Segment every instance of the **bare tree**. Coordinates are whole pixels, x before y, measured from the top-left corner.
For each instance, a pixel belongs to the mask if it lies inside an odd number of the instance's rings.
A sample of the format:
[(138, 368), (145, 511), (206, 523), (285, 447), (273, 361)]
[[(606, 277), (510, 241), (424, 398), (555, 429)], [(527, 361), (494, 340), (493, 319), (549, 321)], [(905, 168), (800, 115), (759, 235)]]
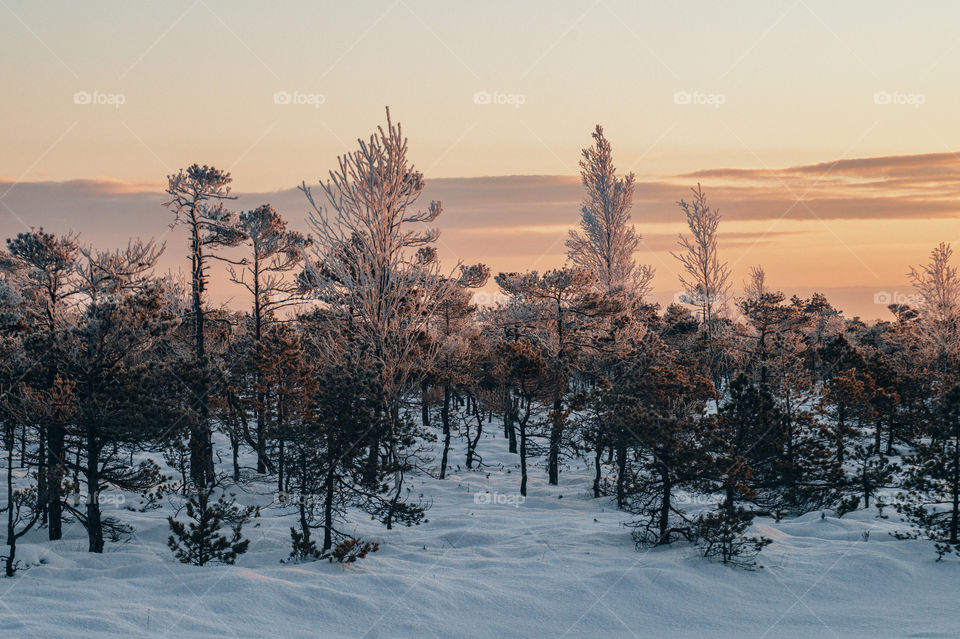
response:
[(593, 134), (594, 146), (583, 149), (580, 162), (582, 183), (587, 192), (581, 210), (580, 230), (571, 230), (566, 244), (570, 260), (578, 266), (594, 274), (607, 291), (622, 289), (633, 293), (640, 299), (650, 292), (654, 269), (647, 265), (637, 265), (633, 257), (641, 241), (630, 222), (635, 177), (633, 173), (618, 177), (613, 163), (611, 145), (605, 137), (601, 126), (597, 125)]
[(730, 270), (726, 262), (720, 262), (717, 244), (717, 230), (721, 217), (718, 209), (709, 208), (705, 194), (699, 184), (692, 190), (694, 196), (691, 202), (680, 200), (677, 205), (682, 209), (692, 237), (680, 235), (678, 243), (683, 250), (679, 253), (671, 253), (681, 264), (680, 280), (686, 291), (690, 304), (699, 307), (708, 336), (712, 336), (716, 318), (725, 311), (730, 285), (729, 280)]
[(956, 267), (951, 266), (952, 248), (948, 243), (941, 243), (930, 253), (930, 262), (919, 267), (911, 267), (908, 276), (919, 296), (920, 328), (929, 349), (932, 363), (947, 387), (945, 377), (955, 371), (960, 357), (960, 281)]
[[(397, 448), (402, 424), (400, 409), (404, 395), (418, 385), (436, 354), (436, 345), (424, 347), (422, 337), (436, 308), (452, 294), (452, 280), (442, 275), (432, 245), (440, 234), (434, 229), (422, 229), (441, 215), (442, 203), (433, 200), (425, 211), (414, 208), (424, 188), (423, 174), (414, 169), (407, 156), (407, 143), (399, 124), (394, 125), (387, 108), (387, 128), (379, 128), (367, 141), (359, 140), (359, 150), (338, 157), (338, 166), (320, 186), (327, 205), (320, 204), (305, 183), (300, 186), (313, 209), (309, 218), (316, 240), (309, 277), (320, 299), (361, 336), (367, 354), (378, 373), (379, 408), (385, 427), (374, 423), (368, 470), (368, 481), (375, 478), (381, 441), (386, 440), (389, 462), (395, 465), (394, 486), (398, 492), (402, 483), (402, 467)], [(343, 341), (331, 340), (331, 350)], [(392, 513), (387, 514), (388, 526)]]

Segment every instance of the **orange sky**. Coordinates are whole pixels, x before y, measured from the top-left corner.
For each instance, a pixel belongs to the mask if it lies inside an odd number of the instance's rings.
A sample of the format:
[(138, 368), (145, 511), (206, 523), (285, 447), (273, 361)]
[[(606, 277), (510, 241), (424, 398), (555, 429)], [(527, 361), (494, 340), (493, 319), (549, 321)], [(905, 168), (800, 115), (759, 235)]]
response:
[[(690, 185), (700, 181), (722, 215), (720, 249), (733, 270), (735, 286), (744, 281), (750, 266), (763, 265), (772, 287), (806, 296), (815, 290), (825, 292), (843, 311), (870, 319), (889, 316), (884, 305), (912, 294), (904, 276), (910, 265), (922, 262), (934, 244), (942, 240), (960, 243), (958, 192), (960, 188), (960, 163), (951, 153), (849, 160), (775, 170), (710, 170), (637, 183), (632, 218), (644, 241), (636, 258), (657, 268), (655, 299), (668, 304), (678, 291), (677, 264), (669, 252), (676, 249), (677, 234), (685, 230), (675, 200), (688, 197)], [(506, 176), (502, 177), (429, 179), (423, 200), (440, 199), (445, 211), (436, 223), (441, 230), (440, 254), (447, 264), (485, 262), (495, 271), (553, 268), (563, 262), (567, 233), (578, 221), (582, 188), (576, 176)], [(0, 232), (8, 236), (34, 224), (56, 231), (81, 230), (86, 241), (111, 246), (123, 244), (129, 236), (160, 237), (169, 244), (162, 268), (182, 269), (186, 239), (168, 229), (170, 216), (162, 207), (162, 186), (106, 181), (0, 183), (5, 216), (0, 218)], [(263, 193), (239, 192), (238, 210), (271, 202), (297, 228), (306, 230), (306, 201), (296, 189)], [(218, 302), (243, 295), (221, 279), (214, 287)]]
[[(578, 155), (596, 122), (604, 125), (620, 169), (639, 175), (633, 219), (646, 241), (638, 257), (657, 268), (657, 299), (669, 301), (678, 287), (669, 251), (681, 226), (675, 203), (698, 179), (725, 217), (721, 246), (739, 284), (751, 265), (763, 264), (772, 285), (803, 294), (822, 289), (845, 310), (868, 317), (886, 316), (882, 300), (908, 294), (904, 273), (941, 240), (956, 241), (960, 86), (958, 82), (960, 4), (947, 0), (910, 4), (885, 0), (747, 0), (735, 3), (596, 0), (445, 2), (438, 0), (378, 0), (361, 3), (278, 2), (269, 6), (218, 0), (174, 0), (158, 3), (5, 0), (0, 5), (0, 74), (5, 89), (0, 97), (0, 231), (7, 236), (31, 225), (83, 231), (89, 241), (119, 245), (127, 235), (160, 236), (169, 219), (160, 206), (163, 176), (196, 161), (231, 170), (243, 205), (271, 201), (299, 227), (307, 208), (293, 185), (322, 177), (341, 153), (382, 123), (386, 103), (411, 139), (411, 156), (428, 177), (428, 196), (444, 199), (442, 254), (446, 260), (485, 261), (496, 271), (557, 266), (563, 259), (563, 240), (579, 211)], [(172, 234), (164, 267), (178, 267), (183, 251)]]

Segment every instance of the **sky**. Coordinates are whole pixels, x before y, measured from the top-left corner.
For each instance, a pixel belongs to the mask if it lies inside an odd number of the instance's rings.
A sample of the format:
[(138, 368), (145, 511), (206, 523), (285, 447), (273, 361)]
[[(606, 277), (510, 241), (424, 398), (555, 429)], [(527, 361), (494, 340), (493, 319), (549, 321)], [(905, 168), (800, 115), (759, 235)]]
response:
[[(940, 241), (960, 241), (956, 196), (960, 180), (960, 83), (955, 82), (960, 55), (960, 4), (948, 1), (625, 2), (610, 0), (467, 3), (413, 0), (374, 2), (227, 2), (192, 0), (157, 3), (0, 1), (0, 149), (0, 232), (6, 236), (43, 223), (51, 231), (79, 230), (88, 242), (117, 245), (128, 235), (161, 236), (169, 243), (164, 267), (178, 269), (184, 256), (161, 205), (164, 176), (196, 161), (231, 170), (240, 204), (270, 202), (302, 229), (307, 205), (293, 187), (321, 179), (341, 155), (383, 123), (385, 104), (410, 138), (410, 155), (427, 178), (428, 196), (444, 199), (441, 255), (448, 263), (485, 261), (494, 271), (557, 267), (564, 259), (563, 239), (579, 215), (578, 157), (596, 123), (603, 124), (620, 170), (638, 175), (633, 221), (646, 240), (636, 258), (657, 268), (656, 299), (670, 302), (679, 287), (671, 252), (682, 226), (677, 203), (698, 180), (724, 216), (719, 245), (739, 285), (752, 265), (763, 264), (772, 286), (803, 295), (821, 289), (850, 314), (885, 318), (885, 303), (911, 294), (904, 274)], [(233, 294), (224, 284), (216, 293), (225, 300)]]

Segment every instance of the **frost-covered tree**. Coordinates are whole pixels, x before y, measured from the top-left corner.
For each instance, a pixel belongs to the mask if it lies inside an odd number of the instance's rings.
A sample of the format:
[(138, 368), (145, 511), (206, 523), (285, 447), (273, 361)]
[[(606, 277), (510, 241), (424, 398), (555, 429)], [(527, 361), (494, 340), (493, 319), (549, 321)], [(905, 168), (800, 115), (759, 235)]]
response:
[[(338, 166), (320, 186), (323, 199), (318, 199), (304, 182), (300, 187), (312, 208), (309, 219), (315, 235), (310, 271), (307, 278), (322, 303), (357, 334), (378, 377), (376, 388), (379, 417), (371, 426), (369, 481), (375, 481), (381, 444), (385, 445), (387, 461), (395, 467), (393, 489), (399, 491), (402, 483), (400, 444), (405, 438), (405, 421), (401, 417), (401, 405), (406, 394), (418, 387), (436, 354), (436, 346), (424, 347), (423, 337), (435, 311), (451, 293), (450, 279), (441, 274), (434, 247), (439, 232), (422, 226), (436, 220), (443, 210), (440, 201), (432, 201), (424, 211), (416, 206), (424, 188), (424, 177), (408, 160), (408, 144), (399, 124), (393, 124), (387, 108), (387, 127), (380, 127), (367, 141), (359, 140), (359, 149), (339, 157)], [(329, 348), (336, 349), (342, 343), (330, 339)]]
[(570, 231), (566, 244), (571, 262), (596, 276), (598, 281), (606, 291), (623, 290), (640, 299), (649, 292), (654, 272), (651, 266), (637, 264), (634, 257), (641, 240), (631, 223), (631, 210), (635, 177), (633, 173), (618, 177), (613, 161), (611, 145), (604, 135), (602, 127), (598, 125), (593, 133), (594, 145), (583, 150), (580, 162), (581, 178), (586, 194), (581, 210), (580, 229)]
[(710, 381), (676, 359), (674, 353), (660, 344), (652, 344), (633, 361), (635, 375), (623, 377), (621, 385), (611, 395), (619, 426), (631, 436), (632, 471), (627, 482), (625, 509), (639, 517), (630, 524), (634, 529), (633, 536), (638, 545), (668, 545), (678, 538), (693, 540), (695, 535), (690, 518), (676, 498), (679, 490), (695, 490), (698, 483), (708, 477), (708, 448), (704, 435), (710, 430), (704, 416), (706, 401), (716, 395)]
[(800, 325), (800, 319), (795, 308), (784, 304), (785, 297), (782, 292), (768, 289), (766, 282), (766, 274), (761, 266), (751, 268), (750, 279), (746, 284), (744, 298), (738, 301), (737, 305), (747, 324), (748, 329), (743, 336), (750, 344), (747, 366), (760, 384), (768, 385), (776, 383), (780, 380), (771, 379), (771, 369), (777, 370), (777, 360), (782, 354), (782, 350), (788, 346), (792, 332)]
[[(59, 375), (60, 353), (58, 337), (68, 319), (70, 301), (77, 293), (76, 275), (79, 250), (76, 234), (56, 235), (44, 232), (40, 227), (7, 240), (8, 255), (4, 261), (5, 270), (20, 283), (22, 293), (29, 301), (29, 321), (37, 338), (31, 342), (38, 364), (33, 387), (42, 393), (53, 393)], [(39, 435), (37, 461), (39, 475), (38, 488), (38, 501), (46, 506), (42, 520), (48, 525), (48, 536), (51, 541), (60, 539), (62, 535), (63, 470), (65, 465), (65, 423), (55, 418), (58, 412), (51, 412)]]
[(681, 252), (672, 254), (681, 264), (680, 280), (685, 290), (687, 303), (698, 307), (708, 337), (712, 337), (716, 329), (716, 319), (725, 312), (730, 288), (730, 270), (728, 264), (720, 260), (717, 242), (717, 232), (721, 217), (718, 209), (709, 207), (706, 196), (699, 184), (693, 190), (692, 201), (679, 200), (678, 205), (683, 213), (691, 235), (680, 235), (679, 244)]
[[(23, 428), (21, 442), (25, 444), (28, 415), (24, 407), (27, 389), (24, 379), (32, 366), (30, 355), (23, 342), (28, 333), (27, 318), (28, 314), (24, 299), (17, 288), (4, 279), (0, 279), (0, 421), (2, 425), (3, 443), (6, 470), (5, 493), (5, 502), (0, 511), (6, 518), (5, 550), (0, 554), (7, 577), (13, 577), (17, 569), (16, 550), (17, 541), (29, 532), (39, 520), (46, 505), (38, 503), (36, 483), (30, 481), (29, 473), (20, 482), (15, 479), (15, 460), (17, 456), (17, 440), (18, 428)], [(25, 462), (25, 451), (21, 449), (18, 461), (22, 466)]]
[(960, 280), (956, 267), (951, 265), (952, 249), (949, 244), (941, 243), (931, 253), (929, 262), (919, 267), (912, 267), (908, 275), (920, 298), (918, 308), (920, 316), (920, 327), (927, 346), (932, 367), (941, 377), (941, 382), (947, 384), (956, 379), (960, 358)]

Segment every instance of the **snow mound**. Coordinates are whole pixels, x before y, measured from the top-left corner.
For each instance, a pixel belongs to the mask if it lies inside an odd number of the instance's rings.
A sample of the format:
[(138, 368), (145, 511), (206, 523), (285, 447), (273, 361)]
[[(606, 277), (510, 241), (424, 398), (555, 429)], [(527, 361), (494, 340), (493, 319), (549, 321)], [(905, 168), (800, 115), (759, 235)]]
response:
[(104, 555), (87, 554), (84, 530), (74, 523), (59, 543), (44, 542), (44, 530), (32, 532), (18, 547), (18, 556), (29, 569), (0, 582), (0, 637), (410, 637), (746, 637), (957, 637), (960, 615), (956, 602), (957, 564), (939, 561), (928, 543), (894, 540), (889, 533), (904, 526), (894, 519), (877, 519), (875, 511), (857, 511), (839, 519), (816, 511), (789, 521), (757, 520), (756, 531), (774, 540), (760, 555), (761, 569), (749, 572), (705, 561), (689, 546), (636, 550), (624, 525), (631, 518), (612, 507), (609, 499), (592, 499), (587, 492), (592, 476), (582, 463), (563, 472), (560, 486), (547, 486), (542, 468), (532, 468), (528, 498), (520, 499), (517, 461), (502, 438), (489, 436), (479, 443), (487, 467), (467, 471), (458, 450), (452, 453), (452, 474), (445, 480), (418, 477), (413, 489), (432, 505), (426, 524), (388, 531), (358, 514), (351, 533), (381, 543), (381, 551), (347, 567), (325, 562), (286, 564), (292, 514), (270, 505), (272, 489), (266, 482), (238, 492), (238, 501), (264, 505), (258, 525), (247, 528), (252, 548), (233, 566), (192, 567), (177, 563), (166, 546), (168, 508), (144, 512), (122, 511), (118, 516), (137, 530), (127, 543), (109, 544)]

